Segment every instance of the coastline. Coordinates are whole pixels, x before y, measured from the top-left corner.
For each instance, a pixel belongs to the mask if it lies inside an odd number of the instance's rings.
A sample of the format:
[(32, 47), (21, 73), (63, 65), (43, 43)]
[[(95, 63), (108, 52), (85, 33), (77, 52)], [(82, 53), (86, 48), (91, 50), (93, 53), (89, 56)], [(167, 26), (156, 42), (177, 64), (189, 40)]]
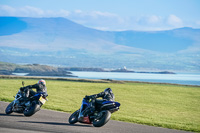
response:
[(193, 85), (181, 84), (171, 83), (167, 83), (151, 82), (137, 81), (121, 80), (105, 79), (90, 79), (74, 78), (60, 77), (56, 77), (40, 76), (24, 76), (8, 75), (0, 75), (0, 79), (42, 79), (40, 78), (47, 80), (57, 80), (68, 81), (79, 82), (83, 82), (100, 83), (116, 83), (120, 84), (129, 83), (138, 83), (153, 84), (170, 85), (185, 86), (196, 87), (200, 87), (200, 85)]

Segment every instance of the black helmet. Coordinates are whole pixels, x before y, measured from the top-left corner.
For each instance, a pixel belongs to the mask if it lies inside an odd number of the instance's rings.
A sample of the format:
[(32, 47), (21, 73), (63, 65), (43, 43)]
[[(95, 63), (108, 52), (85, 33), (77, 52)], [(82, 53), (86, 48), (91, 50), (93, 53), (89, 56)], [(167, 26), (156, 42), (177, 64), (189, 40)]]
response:
[(105, 94), (104, 99), (107, 99), (109, 101), (114, 101), (114, 97), (115, 98), (111, 88), (106, 88), (104, 91)]
[(106, 94), (111, 93), (112, 93), (112, 89), (110, 88), (106, 88), (104, 91)]

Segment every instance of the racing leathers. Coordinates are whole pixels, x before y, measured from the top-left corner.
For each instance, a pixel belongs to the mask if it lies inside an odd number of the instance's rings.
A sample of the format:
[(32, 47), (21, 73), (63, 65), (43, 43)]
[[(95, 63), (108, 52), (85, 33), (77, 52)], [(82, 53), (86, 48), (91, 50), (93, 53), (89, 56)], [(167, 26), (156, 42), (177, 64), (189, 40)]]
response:
[[(31, 85), (25, 87), (21, 87), (20, 89), (23, 93), (24, 91), (23, 98), (25, 102), (26, 102), (30, 96), (33, 96), (37, 93), (45, 92), (45, 95), (49, 95), (47, 93), (47, 88), (44, 84), (38, 83), (37, 84)], [(31, 89), (34, 88), (36, 89), (36, 92)]]
[[(96, 94), (88, 96), (85, 96), (85, 99), (91, 99), (90, 104), (90, 106), (82, 112), (82, 106), (81, 106), (79, 114), (79, 118), (77, 119), (81, 120), (85, 115), (89, 115), (91, 113), (95, 110), (97, 104), (100, 104), (105, 101), (114, 101), (114, 97), (115, 99), (113, 92), (112, 94), (112, 90), (109, 88), (105, 89), (103, 92)], [(101, 97), (103, 98), (101, 99), (96, 99), (100, 97)]]

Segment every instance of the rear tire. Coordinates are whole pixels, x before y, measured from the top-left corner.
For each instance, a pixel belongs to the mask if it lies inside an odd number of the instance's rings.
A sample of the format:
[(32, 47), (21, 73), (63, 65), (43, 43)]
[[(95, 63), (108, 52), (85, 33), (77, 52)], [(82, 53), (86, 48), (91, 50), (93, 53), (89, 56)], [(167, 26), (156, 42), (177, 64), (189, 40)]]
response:
[(100, 127), (104, 125), (110, 120), (111, 114), (109, 111), (105, 110), (104, 110), (100, 112), (99, 113), (98, 115), (100, 116), (96, 116), (98, 117), (94, 119), (93, 124), (94, 127)]
[(14, 111), (12, 109), (13, 107), (13, 103), (15, 102), (11, 102), (7, 107), (5, 111), (6, 114), (10, 114)]
[(74, 123), (78, 122), (79, 110), (75, 111), (69, 118), (68, 121), (70, 124), (74, 124)]
[(29, 117), (30, 116), (31, 116), (37, 112), (40, 108), (40, 105), (35, 102), (33, 102), (31, 106), (26, 108), (25, 107), (24, 114), (24, 115)]

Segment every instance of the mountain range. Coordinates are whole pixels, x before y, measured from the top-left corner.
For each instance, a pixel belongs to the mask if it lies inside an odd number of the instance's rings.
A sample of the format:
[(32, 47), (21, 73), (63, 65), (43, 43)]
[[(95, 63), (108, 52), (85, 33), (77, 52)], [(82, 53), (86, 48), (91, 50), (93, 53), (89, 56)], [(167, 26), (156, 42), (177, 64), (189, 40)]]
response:
[(102, 31), (83, 26), (65, 18), (40, 18), (18, 17), (0, 17), (0, 61), (15, 63), (31, 63), (57, 65), (72, 67), (90, 67), (113, 68), (120, 68), (125, 66), (130, 69), (139, 70), (160, 70), (200, 72), (200, 29), (195, 29), (187, 27), (164, 31)]

